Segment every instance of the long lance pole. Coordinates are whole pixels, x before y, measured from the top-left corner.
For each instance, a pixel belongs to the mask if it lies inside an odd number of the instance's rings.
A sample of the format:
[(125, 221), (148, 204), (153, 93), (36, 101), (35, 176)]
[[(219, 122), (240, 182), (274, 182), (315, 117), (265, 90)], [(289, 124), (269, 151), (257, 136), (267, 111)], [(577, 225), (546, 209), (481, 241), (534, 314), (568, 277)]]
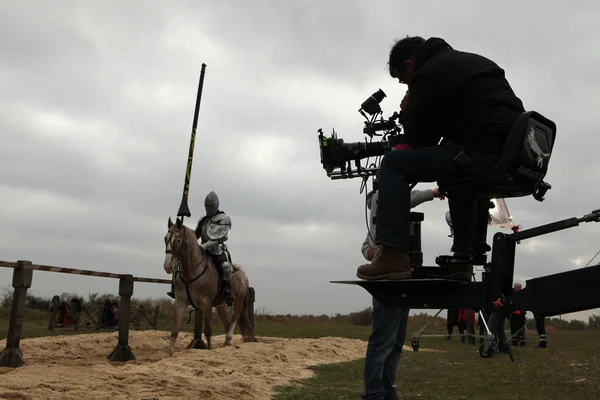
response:
[(182, 222), (184, 217), (190, 217), (191, 215), (188, 204), (188, 197), (192, 166), (195, 141), (199, 111), (203, 87), (206, 64), (204, 62), (202, 65), (198, 88), (194, 115), (193, 120), (187, 165), (182, 199), (177, 216), (182, 218)]

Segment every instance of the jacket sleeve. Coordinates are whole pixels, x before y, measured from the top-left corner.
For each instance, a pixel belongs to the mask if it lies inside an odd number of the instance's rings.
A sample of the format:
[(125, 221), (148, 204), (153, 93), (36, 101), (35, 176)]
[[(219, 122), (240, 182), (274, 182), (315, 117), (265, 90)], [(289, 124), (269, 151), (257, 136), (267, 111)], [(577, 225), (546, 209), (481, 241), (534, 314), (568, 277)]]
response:
[(433, 200), (434, 198), (433, 190), (429, 189), (430, 190), (425, 190), (421, 191), (417, 190), (412, 190), (411, 193), (411, 208), (415, 207), (425, 202)]

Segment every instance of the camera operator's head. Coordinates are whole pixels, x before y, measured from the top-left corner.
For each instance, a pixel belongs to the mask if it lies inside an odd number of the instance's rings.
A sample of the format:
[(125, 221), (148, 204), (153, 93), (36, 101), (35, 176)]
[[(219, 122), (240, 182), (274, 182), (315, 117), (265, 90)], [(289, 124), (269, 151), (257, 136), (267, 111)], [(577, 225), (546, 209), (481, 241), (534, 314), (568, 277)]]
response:
[(406, 38), (396, 41), (391, 50), (389, 56), (388, 66), (391, 77), (398, 79), (400, 83), (407, 84), (411, 83), (414, 72), (414, 63), (416, 55), (421, 47), (425, 42), (424, 38), (418, 36), (412, 37), (406, 37)]

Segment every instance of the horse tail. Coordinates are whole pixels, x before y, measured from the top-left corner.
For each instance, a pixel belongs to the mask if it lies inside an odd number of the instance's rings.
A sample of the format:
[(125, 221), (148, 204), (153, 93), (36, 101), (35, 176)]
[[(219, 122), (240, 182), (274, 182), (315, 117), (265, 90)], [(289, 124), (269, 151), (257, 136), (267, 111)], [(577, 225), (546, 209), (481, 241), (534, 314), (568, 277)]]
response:
[(254, 329), (250, 316), (248, 312), (248, 308), (250, 295), (250, 290), (248, 290), (245, 295), (243, 305), (238, 322), (238, 325), (242, 335), (244, 341), (249, 341), (256, 342), (257, 340), (255, 336)]

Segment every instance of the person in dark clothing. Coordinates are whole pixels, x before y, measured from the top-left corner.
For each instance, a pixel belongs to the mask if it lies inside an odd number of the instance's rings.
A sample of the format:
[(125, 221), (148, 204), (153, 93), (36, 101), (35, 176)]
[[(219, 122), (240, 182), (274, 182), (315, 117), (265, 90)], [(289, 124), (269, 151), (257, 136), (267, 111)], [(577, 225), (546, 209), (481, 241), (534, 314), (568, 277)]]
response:
[[(491, 334), (496, 336), (498, 340), (498, 351), (504, 353), (508, 352), (508, 343), (504, 328), (505, 320), (509, 318), (504, 310), (495, 310), (490, 313), (482, 312), (483, 316)], [(484, 266), (484, 271), (482, 275), (482, 283), (485, 283), (487, 275), (491, 273), (492, 263), (488, 261)], [(480, 335), (484, 332), (487, 333), (483, 321), (480, 316)], [(482, 345), (485, 339), (480, 339)], [(497, 325), (495, 330), (493, 324)]]
[(539, 336), (539, 341), (538, 348), (547, 348), (547, 337), (545, 327), (545, 317), (541, 316), (535, 316), (536, 329)]
[(110, 300), (106, 299), (104, 305), (102, 312), (101, 321), (101, 327), (106, 328), (111, 328), (117, 326), (117, 321), (116, 316), (113, 310), (113, 306)]
[[(461, 335), (461, 343), (475, 344), (475, 340), (474, 336), (475, 334), (474, 330), (475, 320), (475, 311), (466, 309), (459, 309), (458, 322), (460, 325)], [(471, 321), (468, 324), (468, 318)], [(468, 340), (466, 339), (468, 334)]]
[[(522, 102), (515, 94), (505, 78), (504, 71), (494, 62), (480, 55), (455, 50), (442, 38), (407, 37), (395, 43), (391, 50), (388, 63), (390, 75), (401, 83), (408, 85), (408, 101), (398, 121), (403, 125), (406, 142), (410, 148), (388, 152), (381, 162), (379, 186), (380, 200), (377, 212), (377, 244), (382, 248), (373, 262), (358, 267), (357, 276), (364, 280), (389, 279), (407, 279), (411, 277), (411, 267), (408, 253), (409, 243), (410, 183), (433, 182), (470, 173), (454, 160), (459, 153), (454, 145), (459, 146), (469, 157), (482, 166), (493, 166), (497, 161), (512, 125), (524, 110)], [(457, 256), (472, 256), (477, 238), (475, 227), (477, 198), (474, 189), (466, 189), (461, 193), (455, 193), (449, 200), (450, 211), (454, 232), (453, 252)], [(472, 280), (473, 265), (449, 266), (449, 279)]]
[[(526, 337), (525, 333), (526, 315), (526, 310), (516, 309), (518, 310), (513, 311), (510, 317), (510, 326), (512, 338), (512, 345), (515, 346), (519, 345), (520, 347), (526, 346)], [(515, 283), (512, 291), (518, 291), (522, 289), (522, 285), (519, 283)]]
[(464, 333), (462, 329), (462, 327), (458, 320), (459, 310), (460, 309), (448, 309), (447, 312), (447, 329), (448, 335), (445, 339), (450, 340), (453, 333), (454, 326), (457, 326), (461, 335)]

